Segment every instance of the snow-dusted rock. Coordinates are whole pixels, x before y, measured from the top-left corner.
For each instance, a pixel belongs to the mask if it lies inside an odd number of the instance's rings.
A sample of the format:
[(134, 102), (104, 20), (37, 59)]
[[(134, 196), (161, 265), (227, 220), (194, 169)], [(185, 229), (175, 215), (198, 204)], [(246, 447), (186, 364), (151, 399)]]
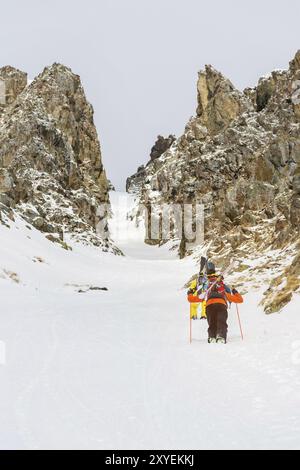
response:
[(27, 74), (10, 66), (6, 66), (0, 69), (0, 77), (1, 91), (4, 95), (0, 97), (0, 115), (3, 110), (8, 106), (13, 103), (20, 93), (24, 90), (27, 85)]
[(241, 113), (251, 106), (247, 98), (234, 87), (232, 83), (210, 65), (207, 65), (204, 71), (200, 72), (197, 86), (198, 94), (198, 103), (197, 114), (202, 124), (208, 129), (210, 134), (215, 134), (223, 130)]
[[(147, 205), (163, 203), (202, 203), (205, 207), (205, 243), (210, 242), (210, 254), (220, 266), (225, 265), (230, 258), (243, 259), (255, 253), (260, 256), (267, 250), (275, 248), (281, 250), (276, 255), (277, 270), (271, 275), (282, 272), (287, 250), (299, 239), (300, 213), (299, 178), (300, 164), (300, 109), (297, 97), (297, 84), (300, 77), (299, 51), (287, 71), (277, 71), (259, 80), (258, 86), (242, 93), (235, 89), (231, 82), (210, 66), (200, 73), (197, 86), (198, 98), (197, 115), (190, 120), (184, 132), (161, 157), (149, 163), (131, 179), (131, 186), (140, 193), (141, 203)], [(190, 247), (183, 238), (180, 247), (180, 256), (197, 250), (199, 247)], [(265, 299), (266, 310), (270, 309), (268, 301), (274, 294), (272, 287)], [(296, 246), (288, 259), (292, 260), (298, 250)], [(300, 278), (292, 285), (297, 289), (300, 285)], [(276, 309), (273, 296), (272, 311)]]
[(58, 63), (46, 68), (27, 88), (25, 82), (26, 74), (10, 68), (0, 69), (0, 76), (6, 81), (9, 98), (0, 119), (0, 198), (3, 203), (14, 208), (26, 219), (40, 230), (61, 235), (66, 232), (76, 238), (108, 248), (109, 244), (107, 228), (99, 237), (96, 233), (97, 219), (97, 209), (100, 204), (109, 202), (109, 185), (102, 162), (100, 145), (93, 119), (93, 109), (87, 100), (79, 77), (68, 68)]
[(290, 63), (290, 69), (292, 73), (295, 73), (300, 70), (300, 50), (298, 50), (294, 58)]

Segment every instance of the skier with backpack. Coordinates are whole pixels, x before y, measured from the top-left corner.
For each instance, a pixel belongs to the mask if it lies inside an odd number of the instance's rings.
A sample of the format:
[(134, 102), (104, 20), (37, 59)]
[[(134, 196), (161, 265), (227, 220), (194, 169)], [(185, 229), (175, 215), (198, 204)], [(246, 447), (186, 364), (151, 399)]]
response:
[(206, 264), (207, 263), (206, 258), (201, 258), (200, 271), (198, 278), (193, 280), (190, 285), (188, 292), (188, 300), (190, 304), (190, 314), (191, 320), (198, 320), (198, 312), (200, 304), (201, 306), (201, 315), (200, 319), (203, 320), (207, 319), (206, 312), (206, 303), (205, 299), (203, 295), (207, 290), (208, 284), (207, 278), (205, 274)]
[(208, 343), (217, 343), (226, 344), (227, 340), (228, 326), (227, 322), (228, 318), (228, 304), (235, 303), (239, 304), (243, 302), (243, 298), (236, 289), (231, 289), (225, 285), (223, 277), (216, 274), (215, 266), (213, 263), (209, 262), (207, 266), (208, 289), (206, 296), (207, 299), (206, 312), (209, 325), (208, 334)]
[[(202, 283), (201, 288), (198, 287), (197, 295), (195, 295), (195, 290), (191, 293), (191, 286), (188, 295), (188, 300), (191, 304), (198, 299), (198, 306), (200, 302), (202, 302), (202, 306), (205, 305), (205, 315), (209, 324), (208, 333), (208, 343), (215, 343), (226, 344), (227, 340), (228, 326), (227, 322), (228, 318), (228, 304), (234, 303), (239, 304), (243, 303), (243, 298), (236, 289), (231, 289), (226, 285), (225, 285), (223, 276), (216, 273), (215, 265), (211, 262), (206, 262), (205, 267), (206, 271), (205, 275), (202, 272), (202, 280), (205, 276), (207, 278), (206, 284)], [(201, 259), (201, 266), (205, 262)]]

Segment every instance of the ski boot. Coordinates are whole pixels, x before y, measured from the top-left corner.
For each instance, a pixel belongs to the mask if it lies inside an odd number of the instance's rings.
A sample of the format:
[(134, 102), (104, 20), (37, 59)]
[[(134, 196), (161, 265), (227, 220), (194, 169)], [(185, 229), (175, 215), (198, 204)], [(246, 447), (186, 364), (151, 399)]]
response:
[(220, 344), (226, 344), (226, 339), (220, 336), (218, 336), (216, 340), (217, 343)]
[(209, 344), (215, 344), (217, 342), (216, 338), (209, 338), (208, 341)]

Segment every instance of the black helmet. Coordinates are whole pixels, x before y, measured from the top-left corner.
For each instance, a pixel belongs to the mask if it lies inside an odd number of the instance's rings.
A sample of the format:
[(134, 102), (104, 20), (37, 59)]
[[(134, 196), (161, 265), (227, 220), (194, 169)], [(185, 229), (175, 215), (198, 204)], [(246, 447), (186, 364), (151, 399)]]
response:
[(207, 265), (207, 275), (209, 275), (210, 276), (215, 274), (216, 272), (215, 266), (213, 262), (208, 262)]

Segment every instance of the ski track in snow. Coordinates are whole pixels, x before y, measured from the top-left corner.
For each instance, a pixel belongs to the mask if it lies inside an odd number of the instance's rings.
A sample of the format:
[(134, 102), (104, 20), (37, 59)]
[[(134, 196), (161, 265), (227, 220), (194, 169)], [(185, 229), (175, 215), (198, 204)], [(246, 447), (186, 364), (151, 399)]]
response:
[[(143, 245), (143, 232), (126, 219), (128, 196), (123, 197), (124, 207), (116, 211), (118, 194), (112, 194), (115, 216), (111, 226), (116, 243), (128, 256), (122, 257), (99, 253), (95, 248), (76, 246), (73, 252), (66, 252), (56, 245), (50, 243), (36, 230), (29, 231), (20, 219), (10, 230), (0, 225), (1, 246), (0, 267), (17, 273), (21, 281), (19, 285), (0, 277), (2, 306), (0, 318), (0, 340), (6, 344), (6, 365), (0, 365), (0, 448), (9, 449), (249, 449), (300, 448), (300, 326), (298, 316), (298, 297), (279, 315), (265, 316), (258, 306), (259, 292), (250, 293), (240, 310), (245, 334), (245, 342), (241, 341), (234, 305), (230, 313), (229, 345), (207, 345), (207, 324), (199, 321), (193, 323), (194, 339), (192, 346), (188, 343), (189, 309), (182, 286), (197, 269), (192, 258), (181, 261), (167, 247), (156, 248)], [(109, 287), (109, 292), (90, 292), (79, 295), (71, 284)], [(32, 263), (35, 256), (39, 256), (46, 262)]]

